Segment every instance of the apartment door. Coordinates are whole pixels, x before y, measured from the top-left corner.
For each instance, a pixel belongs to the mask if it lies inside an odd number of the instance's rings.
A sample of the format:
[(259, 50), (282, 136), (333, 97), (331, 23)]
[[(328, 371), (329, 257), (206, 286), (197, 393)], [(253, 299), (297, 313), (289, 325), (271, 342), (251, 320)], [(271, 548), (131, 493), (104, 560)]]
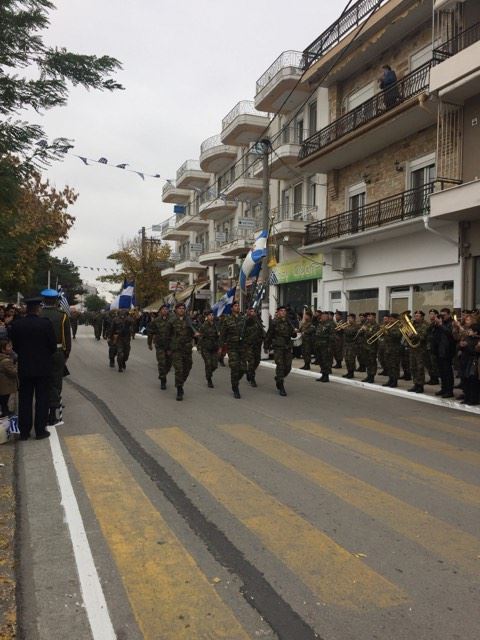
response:
[(359, 183), (361, 184), (351, 186), (348, 190), (348, 209), (351, 214), (350, 228), (352, 233), (357, 233), (361, 227), (363, 230), (363, 210), (366, 203), (366, 187), (364, 183)]
[(405, 206), (405, 214), (413, 216), (421, 215), (424, 213), (428, 197), (433, 190), (433, 182), (435, 179), (435, 162), (431, 161), (430, 163), (416, 168), (412, 166), (410, 173), (410, 194)]
[(281, 196), (281, 203), (280, 220), (288, 219), (289, 212), (290, 194), (288, 189), (286, 189), (282, 191)]
[(301, 217), (302, 209), (303, 201), (302, 203), (303, 198), (302, 193), (303, 195), (303, 183), (298, 183), (300, 184), (295, 185), (293, 191), (293, 215), (295, 219)]

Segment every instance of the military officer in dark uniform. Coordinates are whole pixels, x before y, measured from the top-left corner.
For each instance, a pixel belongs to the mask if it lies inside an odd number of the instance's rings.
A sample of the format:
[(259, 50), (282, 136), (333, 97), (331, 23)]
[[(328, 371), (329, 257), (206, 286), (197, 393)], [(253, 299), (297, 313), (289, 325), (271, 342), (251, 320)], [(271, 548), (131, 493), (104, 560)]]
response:
[(199, 331), (200, 334), (198, 344), (205, 366), (205, 373), (207, 381), (208, 388), (214, 388), (212, 378), (213, 372), (217, 369), (218, 365), (219, 337), (219, 333), (215, 321), (215, 316), (213, 311), (206, 312), (206, 318)]
[[(38, 297), (24, 300), (27, 307), (26, 315), (17, 319), (12, 325), (11, 332), (13, 347), (18, 356), (19, 396), (19, 419), (20, 439), (25, 441), (29, 438), (33, 423), (37, 439), (47, 438), (50, 434), (46, 428), (48, 419), (48, 383), (52, 368), (52, 356), (57, 352), (57, 342), (53, 325), (47, 317), (40, 317), (40, 305), (43, 299)], [(35, 417), (33, 421), (32, 403), (35, 395)]]
[(229, 364), (231, 376), (231, 383), (233, 394), (236, 399), (240, 399), (239, 384), (240, 381), (246, 371), (245, 352), (243, 343), (245, 318), (240, 312), (240, 306), (238, 301), (234, 301), (232, 305), (232, 311), (231, 315), (225, 316), (221, 326), (220, 342), (221, 346), (226, 345), (229, 359)]
[(53, 289), (46, 289), (41, 292), (45, 302), (41, 315), (49, 319), (53, 325), (56, 337), (57, 348), (55, 353), (52, 358), (52, 367), (49, 382), (49, 415), (48, 422), (50, 426), (58, 426), (63, 423), (58, 414), (61, 407), (61, 400), (63, 380), (66, 362), (70, 354), (71, 348), (71, 328), (68, 315), (58, 305), (58, 292)]
[(154, 320), (149, 323), (147, 330), (147, 336), (148, 348), (152, 351), (154, 343), (158, 368), (158, 376), (161, 382), (161, 389), (166, 390), (167, 376), (172, 366), (172, 354), (169, 342), (169, 306), (165, 304), (160, 307), (158, 315)]
[(192, 359), (193, 337), (199, 337), (199, 333), (195, 331), (191, 319), (186, 314), (186, 308), (184, 302), (180, 302), (175, 305), (175, 314), (169, 321), (168, 339), (172, 350), (172, 359), (175, 372), (175, 385), (177, 389), (177, 393), (176, 400), (182, 401), (184, 396), (184, 385), (192, 367)]
[(269, 349), (273, 347), (276, 366), (276, 386), (281, 396), (287, 396), (284, 386), (284, 380), (291, 371), (292, 361), (292, 339), (297, 335), (297, 331), (287, 318), (287, 311), (284, 306), (280, 306), (277, 310), (276, 317), (272, 321), (269, 327), (265, 340), (265, 348)]

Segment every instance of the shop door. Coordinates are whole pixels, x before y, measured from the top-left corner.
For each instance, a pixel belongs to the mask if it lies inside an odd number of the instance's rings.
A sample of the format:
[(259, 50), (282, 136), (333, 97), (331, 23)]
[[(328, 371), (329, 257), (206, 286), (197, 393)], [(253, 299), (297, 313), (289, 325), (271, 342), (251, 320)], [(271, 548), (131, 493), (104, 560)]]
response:
[(392, 295), (391, 297), (390, 308), (391, 312), (401, 314), (407, 310), (411, 310), (410, 302), (410, 298), (407, 294), (402, 297)]

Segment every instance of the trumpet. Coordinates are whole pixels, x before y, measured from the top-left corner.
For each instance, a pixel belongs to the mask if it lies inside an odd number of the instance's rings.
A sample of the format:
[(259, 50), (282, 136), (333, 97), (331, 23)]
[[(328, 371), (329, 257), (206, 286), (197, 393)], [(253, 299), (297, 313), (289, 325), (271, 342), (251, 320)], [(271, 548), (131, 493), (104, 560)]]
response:
[(395, 320), (387, 324), (383, 325), (371, 336), (367, 340), (367, 344), (369, 345), (373, 344), (386, 334), (392, 328), (400, 323), (400, 320)]
[(363, 323), (357, 331), (353, 339), (353, 341), (356, 341), (360, 334), (360, 333), (366, 329), (366, 323)]
[(349, 321), (344, 321), (340, 323), (335, 327), (335, 331), (340, 331), (344, 329), (349, 325)]

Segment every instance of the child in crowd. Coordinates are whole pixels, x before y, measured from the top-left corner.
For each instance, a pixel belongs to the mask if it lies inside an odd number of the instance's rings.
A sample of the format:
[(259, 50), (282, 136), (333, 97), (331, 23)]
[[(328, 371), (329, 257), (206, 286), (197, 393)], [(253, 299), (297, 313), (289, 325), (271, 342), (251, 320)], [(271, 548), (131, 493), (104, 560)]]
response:
[(17, 393), (18, 384), (17, 375), (17, 367), (15, 355), (13, 351), (12, 344), (9, 340), (0, 340), (0, 403), (1, 417), (13, 415), (8, 406), (10, 395)]

